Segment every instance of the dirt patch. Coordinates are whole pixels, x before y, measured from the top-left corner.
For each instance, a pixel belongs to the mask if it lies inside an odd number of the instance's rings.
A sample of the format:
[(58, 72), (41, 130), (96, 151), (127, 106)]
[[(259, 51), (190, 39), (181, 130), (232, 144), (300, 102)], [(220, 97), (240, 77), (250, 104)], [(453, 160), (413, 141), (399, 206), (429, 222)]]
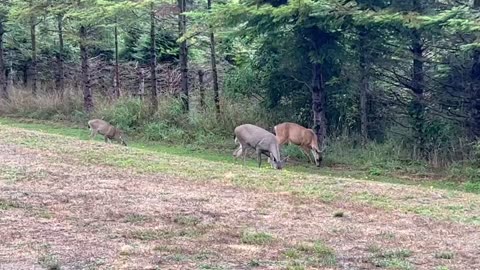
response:
[[(375, 267), (401, 269), (432, 269), (443, 266), (453, 269), (479, 269), (480, 231), (478, 226), (439, 221), (394, 210), (388, 211), (340, 200), (327, 203), (318, 200), (301, 198), (285, 193), (272, 193), (247, 190), (225, 184), (194, 181), (158, 174), (141, 174), (106, 166), (77, 163), (71, 150), (60, 153), (0, 142), (0, 163), (11, 168), (22, 168), (22, 178), (16, 182), (0, 176), (0, 200), (13, 207), (0, 208), (0, 238), (4, 242), (0, 246), (0, 269), (43, 269), (57, 264), (63, 269), (222, 269), (283, 269), (289, 266), (296, 266), (308, 269), (371, 269)], [(334, 265), (322, 260), (322, 250), (315, 249), (316, 242), (331, 248), (335, 257)], [(377, 194), (393, 193), (401, 195), (401, 187), (372, 183)], [(245, 230), (254, 240), (242, 241)], [(82, 143), (78, 142), (71, 149), (82, 148)], [(435, 198), (427, 197), (428, 203), (435, 203)], [(447, 252), (452, 256), (438, 256)]]

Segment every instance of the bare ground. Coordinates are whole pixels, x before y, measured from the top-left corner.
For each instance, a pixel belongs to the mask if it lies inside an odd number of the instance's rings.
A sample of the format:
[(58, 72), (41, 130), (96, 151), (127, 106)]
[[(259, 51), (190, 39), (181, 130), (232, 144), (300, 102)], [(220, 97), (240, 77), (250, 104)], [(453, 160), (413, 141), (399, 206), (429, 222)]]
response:
[[(394, 210), (387, 210), (345, 200), (336, 200), (326, 203), (319, 200), (301, 198), (288, 193), (277, 193), (240, 188), (217, 182), (201, 182), (158, 174), (142, 174), (109, 166), (79, 163), (71, 154), (41, 150), (0, 139), (0, 209), (0, 269), (73, 269), (284, 269), (288, 267), (294, 269), (353, 269), (480, 269), (480, 226), (449, 222)], [(333, 249), (336, 259), (334, 263), (326, 263), (320, 255), (297, 247), (320, 242)], [(248, 243), (243, 235), (247, 232), (264, 232), (273, 237), (264, 243)], [(365, 187), (375, 186), (378, 193), (400, 193), (399, 188), (392, 189), (388, 184), (365, 182)], [(435, 203), (435, 191), (425, 194), (427, 202)], [(89, 142), (74, 141), (72, 147), (92, 146)], [(297, 250), (296, 255), (289, 253), (292, 249)], [(98, 143), (95, 148), (102, 149)]]

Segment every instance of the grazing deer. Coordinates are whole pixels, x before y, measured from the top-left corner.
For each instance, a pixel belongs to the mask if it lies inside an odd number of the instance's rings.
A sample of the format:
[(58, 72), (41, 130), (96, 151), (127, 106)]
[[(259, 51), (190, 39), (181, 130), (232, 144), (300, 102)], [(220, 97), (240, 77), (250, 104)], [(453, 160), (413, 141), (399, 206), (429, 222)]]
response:
[(104, 136), (106, 144), (109, 140), (114, 140), (119, 141), (122, 145), (127, 146), (125, 139), (125, 136), (121, 130), (113, 126), (107, 122), (103, 120), (98, 119), (95, 119), (88, 121), (88, 125), (91, 131), (90, 138), (91, 139), (93, 139), (97, 134), (98, 133)]
[(235, 143), (239, 144), (239, 148), (234, 151), (233, 156), (235, 157), (239, 157), (243, 154), (243, 160), (245, 165), (245, 159), (248, 148), (252, 148), (256, 151), (258, 160), (258, 166), (261, 167), (261, 155), (263, 154), (268, 157), (268, 161), (274, 169), (282, 169), (284, 165), (285, 160), (280, 160), (280, 155), (279, 146), (276, 137), (271, 133), (264, 129), (254, 125), (248, 124), (237, 126), (234, 131), (235, 137)]
[(305, 128), (295, 123), (286, 122), (275, 126), (274, 128), (277, 140), (280, 145), (287, 144), (285, 143), (298, 145), (302, 150), (302, 151), (308, 158), (311, 163), (312, 161), (308, 151), (310, 151), (314, 158), (316, 166), (320, 166), (322, 159), (322, 153), (324, 149), (319, 150), (317, 141), (317, 137), (313, 130)]

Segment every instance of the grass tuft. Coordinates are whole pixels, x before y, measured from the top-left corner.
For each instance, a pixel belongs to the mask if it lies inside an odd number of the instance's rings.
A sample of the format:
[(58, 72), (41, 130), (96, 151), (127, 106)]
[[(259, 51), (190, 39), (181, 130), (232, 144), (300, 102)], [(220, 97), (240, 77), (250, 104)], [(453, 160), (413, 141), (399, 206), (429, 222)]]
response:
[(377, 267), (381, 267), (389, 269), (408, 270), (413, 270), (414, 268), (412, 264), (406, 259), (412, 255), (412, 251), (405, 249), (398, 249), (382, 251), (380, 247), (376, 247), (368, 250), (374, 253), (371, 259), (372, 263)]
[(274, 238), (273, 236), (269, 234), (264, 232), (248, 231), (244, 231), (241, 236), (241, 243), (245, 244), (254, 245), (265, 245), (270, 243), (273, 242)]
[(59, 260), (54, 255), (50, 254), (48, 254), (41, 256), (38, 260), (38, 262), (40, 265), (48, 270), (60, 270), (61, 268), (61, 266)]
[(292, 269), (297, 269), (294, 267), (314, 266), (336, 266), (336, 256), (334, 250), (321, 241), (317, 241), (313, 243), (304, 243), (296, 245), (288, 249), (284, 252), (284, 256), (288, 259), (288, 263), (289, 267), (293, 267)]
[(195, 226), (199, 224), (200, 224), (201, 220), (199, 218), (192, 216), (178, 216), (173, 219), (174, 223), (185, 226)]
[(435, 254), (435, 258), (440, 259), (447, 259), (449, 260), (454, 258), (454, 253), (450, 251), (443, 251), (439, 252)]

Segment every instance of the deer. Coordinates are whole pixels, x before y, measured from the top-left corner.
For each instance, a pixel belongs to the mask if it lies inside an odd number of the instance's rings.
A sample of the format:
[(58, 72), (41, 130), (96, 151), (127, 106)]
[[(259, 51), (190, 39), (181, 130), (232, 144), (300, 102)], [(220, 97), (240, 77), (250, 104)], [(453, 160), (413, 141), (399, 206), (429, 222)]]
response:
[(260, 127), (250, 124), (242, 124), (244, 125), (237, 126), (234, 131), (234, 143), (240, 146), (233, 152), (233, 156), (237, 158), (243, 155), (243, 161), (245, 165), (245, 159), (248, 149), (253, 149), (256, 151), (258, 162), (258, 167), (261, 167), (261, 156), (262, 154), (268, 157), (268, 161), (274, 169), (283, 169), (285, 161), (280, 159), (280, 155), (279, 146), (275, 135)]
[(322, 158), (322, 153), (324, 149), (320, 150), (317, 141), (317, 137), (315, 133), (312, 129), (308, 129), (302, 126), (295, 123), (286, 122), (274, 126), (274, 129), (276, 136), (279, 145), (290, 144), (294, 144), (299, 146), (304, 154), (308, 157), (310, 163), (312, 161), (311, 157), (308, 152), (311, 152), (314, 158), (315, 163), (318, 168), (321, 164)]
[(94, 139), (98, 133), (104, 136), (105, 142), (106, 144), (110, 140), (114, 140), (120, 142), (122, 145), (127, 146), (124, 133), (119, 129), (117, 128), (105, 121), (100, 119), (93, 119), (89, 121), (88, 120), (88, 124), (90, 131), (91, 129), (90, 139)]

